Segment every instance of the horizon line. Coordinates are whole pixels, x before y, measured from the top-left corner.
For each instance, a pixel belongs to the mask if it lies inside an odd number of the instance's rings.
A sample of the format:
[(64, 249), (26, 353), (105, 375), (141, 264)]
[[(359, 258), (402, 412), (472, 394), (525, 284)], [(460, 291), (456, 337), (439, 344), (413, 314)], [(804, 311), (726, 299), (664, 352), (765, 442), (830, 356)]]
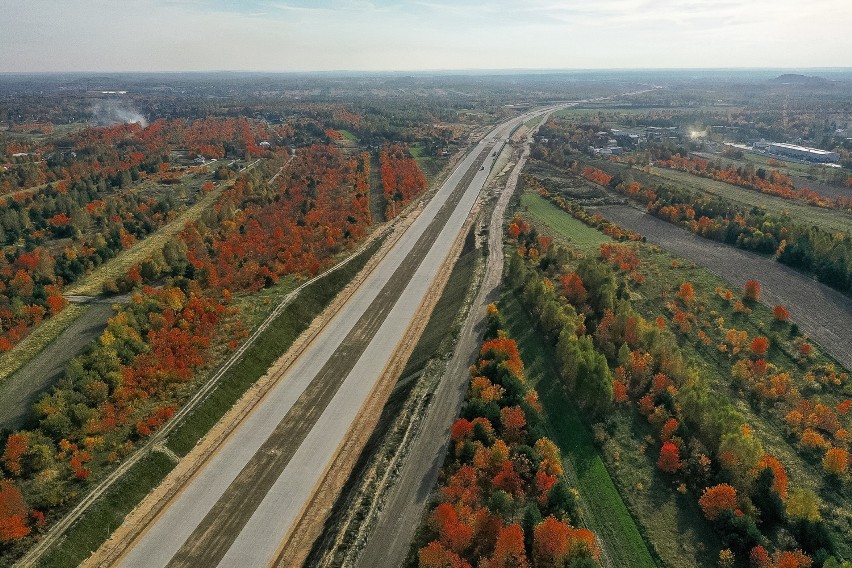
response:
[(586, 67), (567, 68), (527, 67), (492, 68), (437, 68), (415, 69), (348, 69), (280, 70), (228, 69), (194, 70), (56, 70), (10, 71), (0, 70), (0, 75), (46, 75), (75, 74), (79, 75), (96, 74), (235, 74), (241, 73), (250, 74), (286, 74), (295, 75), (356, 73), (361, 74), (439, 73), (509, 73), (514, 72), (537, 73), (604, 72), (681, 71), (778, 71), (786, 70), (833, 71), (852, 71), (852, 66), (792, 66), (788, 67), (770, 66), (725, 66), (721, 67)]

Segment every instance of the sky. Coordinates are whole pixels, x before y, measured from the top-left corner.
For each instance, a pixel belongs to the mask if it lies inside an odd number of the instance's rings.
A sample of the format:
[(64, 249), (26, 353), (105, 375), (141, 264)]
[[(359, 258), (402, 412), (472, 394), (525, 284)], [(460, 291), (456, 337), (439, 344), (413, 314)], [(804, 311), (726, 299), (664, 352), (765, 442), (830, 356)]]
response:
[(423, 0), (109, 0), (0, 0), (0, 72), (239, 71), (365, 71), (486, 69), (581, 69), (771, 67), (775, 68), (852, 67), (852, 0)]

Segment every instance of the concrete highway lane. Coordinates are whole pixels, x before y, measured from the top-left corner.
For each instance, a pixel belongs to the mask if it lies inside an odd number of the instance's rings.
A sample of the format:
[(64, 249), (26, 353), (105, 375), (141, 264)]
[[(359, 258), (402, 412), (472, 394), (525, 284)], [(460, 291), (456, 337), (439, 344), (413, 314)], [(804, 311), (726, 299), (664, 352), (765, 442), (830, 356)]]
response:
[(120, 560), (121, 566), (140, 567), (183, 566), (265, 566), (274, 560), (281, 544), (302, 513), (306, 503), (411, 322), (470, 211), (488, 175), (493, 152), (517, 125), (534, 116), (530, 112), (498, 126), (473, 148), (369, 276), (296, 361), (288, 367), (272, 389), (134, 543)]

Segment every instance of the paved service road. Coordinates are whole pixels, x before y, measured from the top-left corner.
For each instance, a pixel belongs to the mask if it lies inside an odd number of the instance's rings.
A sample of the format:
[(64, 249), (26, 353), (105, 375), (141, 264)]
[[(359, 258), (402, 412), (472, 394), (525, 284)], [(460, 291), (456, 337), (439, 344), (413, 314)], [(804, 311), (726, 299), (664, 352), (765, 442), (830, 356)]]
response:
[(110, 305), (105, 303), (88, 306), (85, 312), (80, 315), (60, 334), (32, 359), (10, 376), (0, 383), (0, 428), (11, 431), (20, 428), (31, 413), (33, 405), (44, 392), (48, 392), (51, 386), (62, 377), (68, 362), (86, 348), (105, 328), (108, 320), (114, 313)]
[(291, 530), (413, 318), (464, 223), (489, 173), (493, 151), (499, 147), (514, 127), (544, 110), (522, 115), (495, 128), (473, 148), (378, 265), (269, 392), (119, 560), (123, 567), (197, 566), (265, 566), (274, 561), (279, 547)]

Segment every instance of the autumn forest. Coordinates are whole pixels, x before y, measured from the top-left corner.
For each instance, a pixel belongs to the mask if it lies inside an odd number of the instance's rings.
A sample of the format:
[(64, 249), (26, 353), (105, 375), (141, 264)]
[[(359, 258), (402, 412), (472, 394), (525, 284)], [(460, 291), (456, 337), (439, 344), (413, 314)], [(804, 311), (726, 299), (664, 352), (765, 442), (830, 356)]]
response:
[[(852, 566), (852, 116), (848, 76), (784, 82), (734, 73), (724, 80), (671, 72), (349, 75), (208, 74), (0, 77), (0, 566), (118, 565), (184, 506), (181, 493), (208, 499), (193, 483), (221, 474), (210, 486), (248, 493), (216, 495), (166, 561), (198, 565), (234, 561), (205, 534), (220, 531), (237, 548), (244, 531), (276, 526), (289, 512), (254, 519), (294, 468), (328, 444), (333, 454), (304, 485), (290, 528), (274, 537), (275, 565), (363, 566), (375, 561), (420, 568), (620, 567), (833, 568)], [(791, 143), (831, 159), (826, 163), (770, 152), (770, 143)], [(223, 464), (229, 445), (244, 445), (245, 460), (226, 481)], [(275, 419), (263, 404), (293, 408)], [(322, 355), (327, 336), (338, 342), (332, 355)], [(310, 366), (315, 379), (286, 375)], [(243, 423), (263, 439), (241, 438)], [(380, 378), (366, 385), (371, 362)]]

